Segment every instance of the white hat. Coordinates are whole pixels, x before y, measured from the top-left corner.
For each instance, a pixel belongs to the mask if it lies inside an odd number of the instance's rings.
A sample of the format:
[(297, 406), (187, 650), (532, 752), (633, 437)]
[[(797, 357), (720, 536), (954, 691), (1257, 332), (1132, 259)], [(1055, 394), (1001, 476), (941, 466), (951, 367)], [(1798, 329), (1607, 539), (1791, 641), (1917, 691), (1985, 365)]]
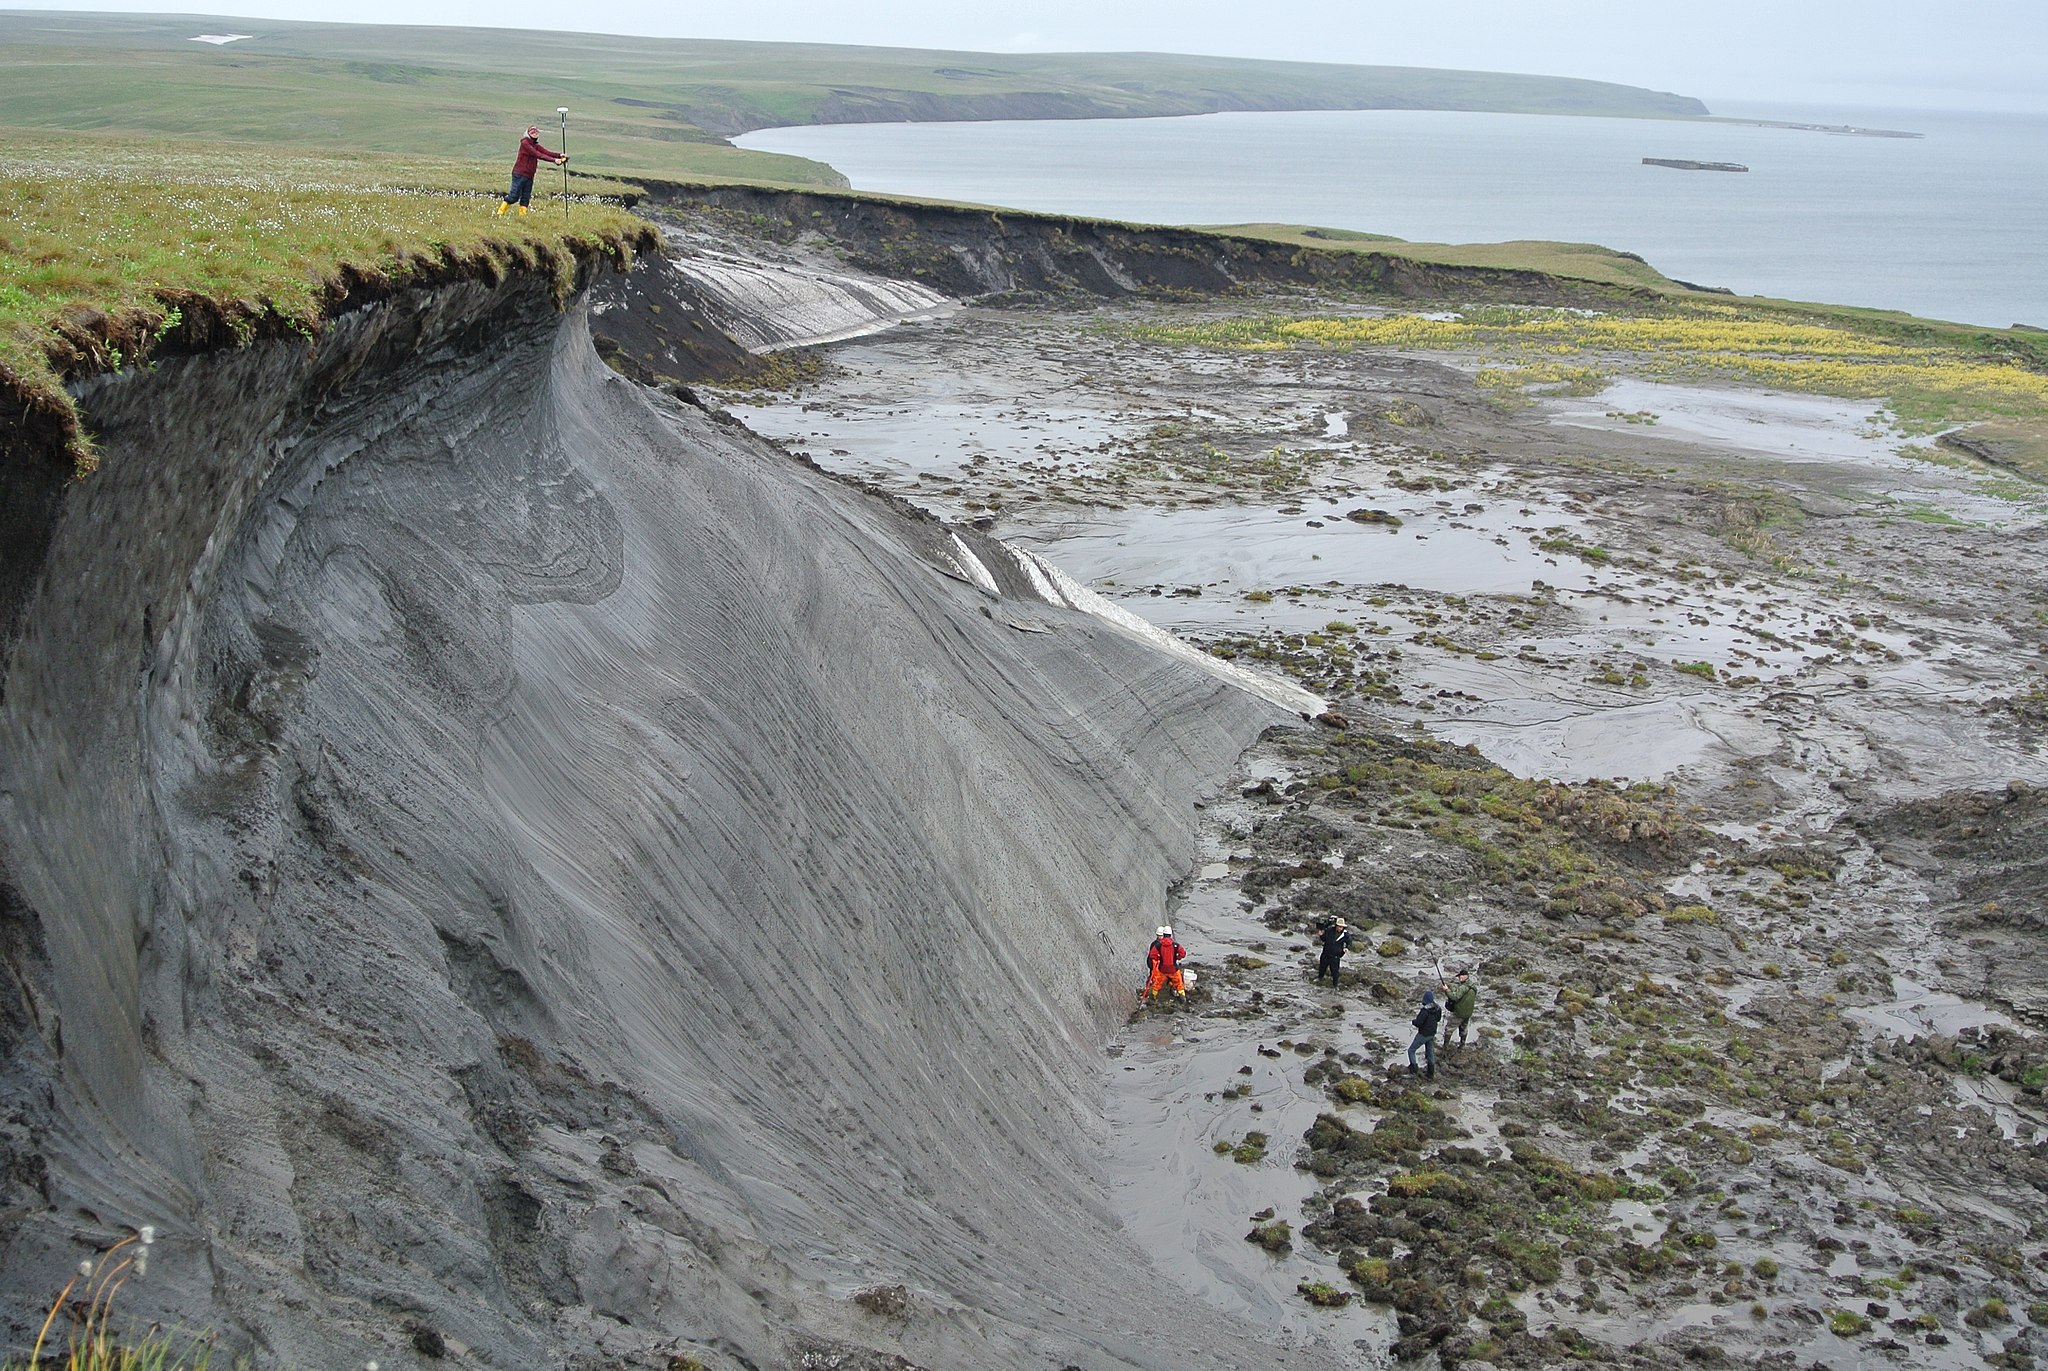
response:
[(1158, 936), (1169, 936), (1173, 933), (1170, 926), (1163, 925), (1158, 927), (1156, 931)]

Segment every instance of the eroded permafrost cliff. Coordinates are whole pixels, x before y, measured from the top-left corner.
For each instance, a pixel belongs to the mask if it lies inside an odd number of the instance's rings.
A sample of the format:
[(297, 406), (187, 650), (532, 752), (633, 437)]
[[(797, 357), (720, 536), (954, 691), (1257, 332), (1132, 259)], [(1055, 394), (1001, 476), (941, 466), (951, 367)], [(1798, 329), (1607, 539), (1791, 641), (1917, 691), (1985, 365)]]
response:
[[(560, 314), (541, 275), (446, 285), (344, 314), (317, 343), (263, 343), (96, 382), (82, 396), (104, 463), (56, 500), (47, 547), (16, 542), (0, 718), (4, 1077), (6, 1318), (20, 1346), (76, 1262), (145, 1223), (159, 1234), (147, 1276), (120, 1294), (124, 1312), (219, 1331), (266, 1366), (424, 1365), (439, 1351), (498, 1367), (650, 1365), (991, 1367), (1319, 1365), (1185, 1303), (1115, 1228), (1095, 1178), (1101, 1038), (1129, 995), (1136, 950), (1190, 861), (1192, 800), (1280, 710), (1089, 616), (1042, 600), (1003, 548), (827, 478), (735, 426), (612, 374), (595, 358), (580, 305)], [(852, 1296), (901, 1283), (908, 1306)]]

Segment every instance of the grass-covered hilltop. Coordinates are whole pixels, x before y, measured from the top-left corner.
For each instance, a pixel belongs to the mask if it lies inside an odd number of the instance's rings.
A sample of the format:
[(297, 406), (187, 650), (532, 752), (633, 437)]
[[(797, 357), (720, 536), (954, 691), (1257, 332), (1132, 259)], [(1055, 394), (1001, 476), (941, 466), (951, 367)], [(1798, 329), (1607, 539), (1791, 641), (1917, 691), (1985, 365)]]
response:
[[(1671, 118), (1707, 114), (1696, 99), (1596, 81), (1485, 72), (1247, 60), (1162, 54), (993, 54), (479, 29), (299, 23), (206, 17), (0, 11), (0, 45), (7, 52), (7, 80), (0, 84), (0, 125), (135, 132), (498, 160), (509, 128), (570, 106), (572, 142), (591, 167), (626, 175), (759, 179), (787, 183), (844, 184), (830, 168), (803, 159), (739, 151), (723, 139), (756, 128), (811, 123), (1180, 115), (1235, 110), (1412, 108)], [(249, 35), (223, 46), (193, 40), (204, 35)]]

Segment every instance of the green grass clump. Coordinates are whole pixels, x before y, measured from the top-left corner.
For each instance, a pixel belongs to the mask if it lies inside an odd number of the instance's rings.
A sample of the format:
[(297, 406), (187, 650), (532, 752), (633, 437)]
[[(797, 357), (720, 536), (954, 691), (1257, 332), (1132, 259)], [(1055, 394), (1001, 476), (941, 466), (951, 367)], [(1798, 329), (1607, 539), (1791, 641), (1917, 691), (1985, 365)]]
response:
[(1994, 1296), (1984, 1300), (1980, 1306), (1965, 1316), (1965, 1323), (1974, 1328), (1984, 1328), (1996, 1323), (2009, 1322), (2011, 1317), (2004, 1299)]
[(1329, 1087), (1329, 1093), (1344, 1103), (1373, 1104), (1377, 1095), (1371, 1079), (1346, 1072)]
[(1292, 1246), (1292, 1227), (1286, 1220), (1274, 1220), (1256, 1225), (1246, 1234), (1246, 1240), (1262, 1247), (1272, 1253), (1284, 1252)]
[(1406, 1198), (1427, 1195), (1454, 1188), (1455, 1179), (1445, 1172), (1436, 1170), (1423, 1170), (1397, 1173), (1388, 1180), (1389, 1193)]
[(1613, 554), (1596, 545), (1585, 544), (1568, 537), (1555, 537), (1542, 540), (1538, 545), (1541, 550), (1575, 556), (1592, 563), (1605, 563), (1611, 560)]
[[(12, 191), (0, 203), (0, 384), (77, 434), (65, 380), (141, 364), (199, 323), (195, 316), (209, 305), (238, 340), (286, 329), (310, 338), (321, 329), (326, 309), (344, 295), (346, 280), (400, 286), (468, 269), (494, 274), (519, 268), (549, 271), (566, 294), (579, 255), (625, 256), (657, 245), (651, 227), (617, 204), (541, 194), (530, 216), (494, 215), (499, 193), (476, 169), (456, 164), (70, 135), (10, 135)], [(81, 473), (92, 469), (89, 442), (78, 434), (71, 453)], [(634, 187), (585, 181), (585, 189), (625, 193)]]
[(1849, 1310), (1839, 1309), (1830, 1311), (1828, 1316), (1830, 1331), (1841, 1337), (1856, 1337), (1868, 1332), (1871, 1326), (1869, 1319), (1862, 1315)]
[(161, 1329), (143, 1329), (129, 1337), (101, 1328), (84, 1334), (53, 1361), (46, 1352), (42, 1361), (32, 1362), (0, 1361), (0, 1371), (212, 1371), (216, 1349), (210, 1339), (196, 1336), (184, 1339)]
[[(83, 1264), (52, 1302), (26, 1360), (0, 1360), (0, 1371), (191, 1371), (209, 1371), (217, 1348), (211, 1336), (179, 1334), (156, 1326), (132, 1330), (117, 1324), (113, 1306), (128, 1281), (144, 1275), (155, 1233), (153, 1227), (144, 1227)], [(52, 1332), (61, 1312), (70, 1315), (61, 1352), (52, 1343)]]
[(1227, 1139), (1218, 1140), (1212, 1146), (1213, 1153), (1220, 1156), (1228, 1155), (1236, 1162), (1243, 1165), (1252, 1165), (1264, 1159), (1267, 1146), (1270, 1140), (1267, 1134), (1257, 1131), (1247, 1133), (1241, 1141), (1233, 1142)]
[(1474, 382), (1483, 391), (1491, 391), (1498, 397), (1523, 397), (1525, 393), (1581, 397), (1596, 394), (1606, 387), (1610, 378), (1595, 367), (1569, 366), (1552, 363), (1527, 363), (1508, 367), (1482, 367), (1474, 376)]
[(1336, 1308), (1348, 1304), (1352, 1298), (1351, 1293), (1340, 1289), (1326, 1282), (1303, 1280), (1297, 1285), (1297, 1292), (1309, 1302), (1320, 1307)]
[(1357, 1259), (1349, 1269), (1349, 1274), (1362, 1285), (1373, 1286), (1386, 1286), (1392, 1281), (1392, 1266), (1387, 1259), (1367, 1256)]

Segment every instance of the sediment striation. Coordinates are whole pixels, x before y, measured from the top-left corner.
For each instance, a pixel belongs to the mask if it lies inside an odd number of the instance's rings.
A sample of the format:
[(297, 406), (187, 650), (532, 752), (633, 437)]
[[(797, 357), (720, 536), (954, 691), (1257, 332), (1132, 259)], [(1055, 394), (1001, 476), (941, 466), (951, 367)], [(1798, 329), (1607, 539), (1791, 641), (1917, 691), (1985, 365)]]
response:
[(0, 559), (9, 630), (0, 667), (1, 1168), (9, 1338), (25, 1343), (64, 1272), (143, 1223), (159, 1232), (148, 1276), (122, 1292), (128, 1313), (218, 1331), (266, 1365), (419, 1364), (448, 1352), (487, 1366), (1319, 1366), (1176, 1298), (1110, 1218), (1095, 1167), (1101, 1038), (1123, 1009), (1130, 955), (1191, 863), (1194, 798), (1283, 710), (1064, 602), (1006, 547), (825, 475), (717, 415), (607, 371), (591, 346), (587, 305), (562, 311), (539, 272), (407, 291), (339, 315), (316, 340), (271, 339), (82, 384), (78, 401), (103, 455), (91, 478), (41, 490)]
[[(1031, 304), (1129, 298), (1190, 298), (1253, 291), (1320, 290), (1392, 300), (1506, 301), (1606, 308), (1620, 300), (1653, 298), (1648, 290), (1587, 282), (1529, 269), (1437, 264), (1385, 252), (1317, 249), (1227, 233), (968, 206), (887, 200), (861, 194), (651, 182), (637, 208), (661, 225), (672, 256), (648, 269), (601, 280), (593, 332), (601, 352), (624, 373), (649, 382), (727, 381), (762, 370), (756, 353), (850, 336), (860, 331), (848, 308), (870, 320), (935, 312), (935, 301)], [(796, 280), (807, 283), (802, 299), (779, 305)]]

